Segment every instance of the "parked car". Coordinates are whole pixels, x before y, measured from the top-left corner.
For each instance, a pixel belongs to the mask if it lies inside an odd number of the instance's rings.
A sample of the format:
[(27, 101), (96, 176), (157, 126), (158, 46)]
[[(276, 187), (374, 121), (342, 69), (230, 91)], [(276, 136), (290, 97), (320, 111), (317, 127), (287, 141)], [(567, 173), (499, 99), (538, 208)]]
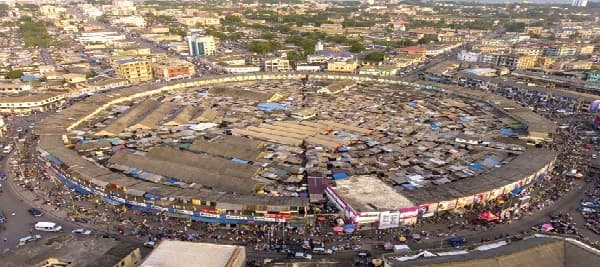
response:
[(88, 229), (78, 228), (80, 229), (76, 229), (71, 232), (74, 234), (89, 235), (93, 232), (92, 231)]
[(143, 245), (148, 248), (154, 248), (156, 246), (156, 242), (154, 241), (148, 241), (143, 244)]
[(37, 217), (41, 217), (43, 214), (44, 213), (40, 210), (36, 208), (30, 208), (28, 211), (32, 216)]
[(458, 248), (462, 247), (462, 245), (467, 241), (464, 238), (460, 237), (453, 237), (448, 240), (450, 244), (453, 248)]
[(304, 252), (296, 252), (295, 254), (295, 258), (299, 258), (311, 260), (312, 259), (312, 255)]
[(596, 212), (596, 209), (589, 208), (585, 207), (580, 207), (579, 206), (578, 211), (582, 212), (591, 213)]
[(19, 239), (19, 245), (23, 245), (30, 242), (38, 240), (42, 238), (41, 235), (31, 235)]
[(6, 221), (6, 217), (3, 212), (0, 211), (0, 223), (5, 223)]

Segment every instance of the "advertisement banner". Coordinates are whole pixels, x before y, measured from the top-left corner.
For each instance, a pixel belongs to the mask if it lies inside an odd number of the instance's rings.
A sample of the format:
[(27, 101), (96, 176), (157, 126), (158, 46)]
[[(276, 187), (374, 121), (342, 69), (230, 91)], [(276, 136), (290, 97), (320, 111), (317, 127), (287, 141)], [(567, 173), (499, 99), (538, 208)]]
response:
[(438, 203), (430, 203), (432, 204), (428, 204), (420, 205), (419, 208), (418, 213), (420, 217), (430, 217), (434, 216), (436, 211), (437, 211)]
[(457, 200), (451, 200), (449, 201), (441, 201), (438, 205), (438, 211), (443, 211), (455, 209)]

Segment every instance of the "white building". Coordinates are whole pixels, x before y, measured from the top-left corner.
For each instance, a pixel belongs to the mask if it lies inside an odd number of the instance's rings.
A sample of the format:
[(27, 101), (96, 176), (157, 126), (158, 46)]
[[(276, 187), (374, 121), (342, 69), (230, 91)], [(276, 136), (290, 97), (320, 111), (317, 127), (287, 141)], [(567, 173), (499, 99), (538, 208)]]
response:
[(125, 36), (116, 32), (110, 31), (98, 31), (96, 32), (83, 32), (77, 39), (80, 43), (84, 44), (97, 43), (101, 43), (108, 44), (112, 43), (116, 41), (125, 40), (126, 38)]
[(577, 7), (586, 7), (587, 5), (588, 0), (573, 0), (572, 5), (572, 6)]
[(113, 24), (130, 26), (141, 27), (145, 27), (146, 23), (143, 17), (139, 16), (126, 16), (124, 17), (120, 17), (113, 21)]
[(474, 62), (478, 62), (481, 56), (481, 53), (463, 50), (458, 53), (457, 58), (458, 61)]
[(214, 55), (216, 51), (216, 46), (214, 38), (211, 36), (201, 36), (193, 35), (191, 36), (187, 36), (186, 39), (188, 42), (190, 56), (195, 56), (193, 57), (201, 56), (205, 56)]

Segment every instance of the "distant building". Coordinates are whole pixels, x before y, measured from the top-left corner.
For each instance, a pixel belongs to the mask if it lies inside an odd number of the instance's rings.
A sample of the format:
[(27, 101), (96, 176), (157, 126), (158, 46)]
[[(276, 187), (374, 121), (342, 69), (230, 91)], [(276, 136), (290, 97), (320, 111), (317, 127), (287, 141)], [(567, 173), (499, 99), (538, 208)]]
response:
[(358, 66), (357, 60), (353, 59), (345, 59), (341, 58), (343, 59), (332, 59), (327, 62), (327, 70), (331, 72), (353, 73), (355, 72)]
[(587, 5), (588, 0), (573, 0), (572, 5), (572, 6), (577, 7), (586, 7)]
[(125, 79), (132, 83), (147, 81), (153, 78), (151, 65), (149, 60), (141, 59), (128, 58), (126, 59), (121, 59), (113, 61), (113, 67), (118, 77)]
[(419, 46), (408, 46), (406, 47), (398, 48), (398, 50), (397, 50), (399, 54), (412, 55), (419, 55), (425, 58), (427, 50), (425, 47)]
[(600, 72), (594, 71), (592, 71), (587, 73), (586, 78), (587, 81), (599, 81), (600, 79)]
[(193, 57), (202, 56), (214, 55), (216, 50), (216, 45), (213, 36), (199, 36), (194, 35), (186, 37), (188, 43), (190, 56), (195, 56)]
[(474, 62), (478, 62), (480, 57), (481, 57), (481, 53), (463, 50), (458, 53), (457, 58), (458, 61)]
[(195, 68), (193, 64), (189, 62), (183, 60), (175, 59), (169, 59), (159, 62), (153, 63), (153, 70), (155, 78), (168, 81), (173, 79), (189, 77), (193, 76), (195, 72)]
[(276, 72), (289, 71), (291, 70), (289, 60), (285, 57), (273, 57), (271, 58), (265, 58), (262, 63), (263, 69), (264, 71), (271, 72)]
[(32, 88), (31, 84), (27, 83), (23, 83), (17, 80), (15, 81), (0, 81), (0, 93), (5, 93), (14, 94), (23, 92), (31, 90)]
[(142, 261), (140, 267), (170, 266), (185, 267), (200, 266), (223, 267), (241, 267), (246, 265), (246, 250), (244, 246), (224, 245), (205, 243), (198, 243), (181, 241), (163, 240), (158, 245), (147, 258)]

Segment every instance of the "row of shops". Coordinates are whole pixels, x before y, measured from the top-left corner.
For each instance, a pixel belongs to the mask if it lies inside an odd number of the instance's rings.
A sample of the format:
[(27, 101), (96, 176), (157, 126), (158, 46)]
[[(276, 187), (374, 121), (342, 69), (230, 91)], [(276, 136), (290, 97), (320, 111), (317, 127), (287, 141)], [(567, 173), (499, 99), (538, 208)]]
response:
[(229, 212), (217, 209), (201, 208), (194, 210), (181, 209), (175, 208), (177, 205), (168, 206), (160, 204), (153, 200), (160, 196), (155, 195), (151, 193), (144, 193), (142, 198), (136, 198), (133, 200), (126, 196), (114, 193), (109, 189), (115, 187), (110, 184), (103, 188), (89, 184), (85, 184), (70, 177), (65, 172), (62, 167), (62, 163), (56, 158), (48, 154), (39, 158), (46, 164), (43, 168), (49, 177), (56, 180), (75, 192), (84, 196), (95, 196), (105, 203), (116, 206), (122, 206), (133, 210), (137, 210), (152, 214), (164, 214), (168, 216), (188, 219), (194, 221), (219, 224), (252, 224), (275, 223), (282, 223), (287, 222), (292, 218), (292, 214), (282, 213), (266, 213), (259, 216), (230, 214)]
[[(552, 160), (536, 172), (516, 181), (494, 189), (467, 196), (430, 203), (417, 204), (409, 207), (402, 207), (392, 210), (360, 210), (354, 207), (339, 194), (334, 187), (330, 186), (325, 188), (325, 194), (328, 200), (341, 210), (347, 222), (357, 225), (358, 227), (384, 229), (416, 224), (420, 219), (435, 216), (444, 212), (455, 212), (472, 208), (476, 205), (481, 205), (485, 206), (491, 203), (497, 204), (501, 203), (503, 207), (501, 217), (508, 218), (514, 215), (515, 211), (528, 204), (528, 196), (520, 196), (528, 188), (543, 180), (548, 178), (548, 174), (554, 166), (555, 160)], [(509, 203), (504, 204), (507, 199), (511, 199)]]

